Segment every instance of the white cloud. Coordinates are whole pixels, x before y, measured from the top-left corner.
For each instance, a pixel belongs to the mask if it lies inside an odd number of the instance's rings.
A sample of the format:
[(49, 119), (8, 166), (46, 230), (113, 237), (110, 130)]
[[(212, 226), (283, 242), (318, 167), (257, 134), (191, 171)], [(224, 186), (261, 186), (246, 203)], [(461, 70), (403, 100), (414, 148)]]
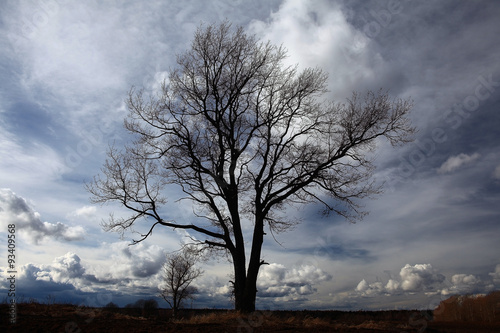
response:
[(329, 78), (329, 89), (335, 93), (337, 97), (344, 98), (350, 96), (352, 90), (360, 90), (360, 83), (369, 85), (377, 75), (380, 81), (380, 74), (375, 71), (386, 70), (379, 55), (373, 54), (369, 47), (369, 38), (347, 22), (340, 5), (327, 1), (285, 0), (280, 6), (279, 10), (271, 14), (271, 19), (267, 21), (254, 20), (249, 26), (249, 31), (256, 34), (264, 41), (270, 40), (274, 45), (283, 45), (288, 51), (287, 63), (291, 65), (298, 64), (300, 68), (318, 66), (331, 74)]
[(365, 279), (364, 279), (360, 281), (355, 289), (355, 290), (359, 292), (363, 292), (367, 290), (369, 287), (369, 285)]
[(380, 294), (384, 292), (384, 288), (382, 282), (378, 281), (373, 283), (369, 283), (364, 279), (360, 282), (355, 289), (356, 291), (357, 292), (363, 296), (371, 296)]
[(400, 272), (401, 280), (401, 289), (405, 291), (420, 291), (432, 289), (434, 284), (443, 282), (446, 278), (442, 275), (437, 273), (431, 264), (421, 264), (411, 265), (407, 264), (402, 268)]
[(437, 172), (441, 174), (448, 173), (454, 171), (464, 165), (471, 163), (479, 158), (481, 156), (477, 153), (475, 153), (471, 155), (469, 155), (461, 153), (460, 155), (454, 156), (449, 157), (440, 167)]
[(55, 282), (67, 282), (71, 279), (77, 278), (81, 278), (85, 274), (85, 270), (81, 265), (79, 256), (73, 253), (69, 252), (64, 255), (60, 257), (55, 258), (51, 266), (50, 275)]
[(274, 281), (283, 281), (285, 277), (286, 269), (285, 265), (275, 263), (271, 263), (273, 264), (266, 265), (262, 267), (259, 273), (259, 280), (262, 281), (266, 281), (266, 283), (271, 283)]
[[(79, 290), (91, 291), (94, 289), (88, 287), (93, 283), (99, 282), (93, 274), (87, 274), (86, 269), (82, 266), (80, 257), (74, 253), (69, 252), (64, 255), (55, 258), (52, 263), (48, 265), (28, 264), (18, 267), (18, 274), (17, 279), (26, 291), (38, 290), (43, 293), (44, 289), (59, 290), (66, 290), (75, 288)], [(50, 290), (45, 291), (50, 292)]]
[(311, 265), (303, 265), (298, 268), (294, 268), (286, 273), (285, 278), (285, 282), (290, 283), (303, 283), (304, 281), (308, 281), (312, 283), (317, 283), (323, 281), (330, 280), (331, 276), (319, 268), (315, 266)]
[(79, 226), (69, 226), (60, 222), (53, 223), (47, 222), (42, 222), (40, 214), (32, 209), (23, 197), (18, 196), (9, 189), (0, 189), (0, 217), (3, 225), (11, 224), (15, 224), (18, 231), (25, 234), (32, 243), (37, 244), (41, 241), (47, 238), (52, 238), (60, 240), (68, 241), (83, 240), (85, 233), (84, 227)]
[(221, 296), (226, 297), (230, 297), (232, 290), (232, 286), (228, 280), (218, 277), (213, 274), (203, 274), (199, 280), (193, 281), (193, 283), (198, 289), (200, 291), (205, 294), (209, 297), (219, 297)]
[(400, 287), (401, 283), (400, 282), (396, 280), (390, 279), (387, 283), (385, 287), (386, 291), (390, 293), (396, 292)]
[(484, 293), (488, 292), (492, 290), (494, 286), (489, 282), (482, 281), (479, 277), (469, 274), (454, 274), (451, 279), (451, 285), (448, 287), (441, 290), (441, 295), (464, 294), (475, 294)]
[(452, 283), (456, 285), (461, 285), (459, 284), (466, 285), (472, 285), (476, 284), (481, 281), (479, 278), (473, 275), (460, 274), (456, 274), (452, 276)]
[(493, 273), (489, 273), (490, 277), (491, 275), (493, 280), (496, 284), (500, 284), (500, 264), (498, 264), (497, 266), (496, 264), (495, 271)]
[(494, 283), (500, 282), (500, 265), (496, 266), (495, 272), (490, 273), (493, 281), (484, 281), (478, 276), (471, 274), (453, 274), (450, 280), (446, 281), (445, 276), (438, 272), (429, 264), (421, 264), (411, 265), (407, 264), (400, 270), (400, 279), (389, 279), (385, 286), (381, 281), (370, 283), (364, 279), (360, 281), (354, 289), (355, 293), (351, 293), (351, 297), (361, 296), (365, 297), (388, 296), (403, 296), (407, 297), (410, 295), (420, 296), (441, 295), (446, 296), (450, 295), (477, 294), (487, 293), (494, 290)]
[(493, 178), (499, 180), (500, 180), (500, 165), (498, 165), (495, 169), (493, 173)]
[(156, 245), (149, 245), (142, 243), (132, 246), (127, 242), (118, 242), (109, 245), (105, 244), (102, 250), (112, 252), (111, 257), (113, 261), (109, 268), (109, 272), (113, 278), (119, 279), (122, 278), (142, 278), (149, 277), (158, 273), (166, 259), (164, 250), (160, 247)]
[(358, 295), (367, 296), (372, 296), (384, 294), (390, 295), (394, 295), (402, 293), (406, 293), (423, 292), (435, 290), (437, 286), (445, 280), (445, 277), (437, 272), (430, 264), (421, 264), (411, 265), (407, 264), (400, 270), (400, 281), (393, 279), (389, 279), (385, 286), (379, 281), (373, 283), (369, 283), (364, 279), (358, 283), (355, 289)]
[(84, 206), (74, 211), (73, 215), (77, 216), (78, 217), (84, 217), (88, 218), (93, 216), (96, 212), (96, 207), (94, 206)]
[(259, 274), (258, 283), (259, 297), (282, 297), (283, 300), (290, 299), (297, 299), (305, 295), (313, 294), (317, 291), (313, 286), (322, 282), (330, 280), (332, 277), (321, 269), (312, 265), (305, 265), (288, 270), (284, 265), (273, 263), (268, 265), (263, 266)]

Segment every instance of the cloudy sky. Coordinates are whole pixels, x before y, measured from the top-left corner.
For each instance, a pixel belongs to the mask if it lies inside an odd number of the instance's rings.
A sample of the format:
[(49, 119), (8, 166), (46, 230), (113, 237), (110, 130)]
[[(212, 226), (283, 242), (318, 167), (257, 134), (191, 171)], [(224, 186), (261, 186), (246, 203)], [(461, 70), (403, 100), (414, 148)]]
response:
[[(341, 102), (354, 91), (388, 89), (393, 96), (414, 99), (412, 118), (419, 131), (414, 142), (397, 150), (383, 143), (377, 149), (375, 181), (385, 183), (385, 192), (375, 200), (363, 202), (370, 215), (354, 225), (337, 216), (322, 217), (315, 204), (289, 211), (304, 221), (293, 230), (264, 241), (264, 259), (271, 264), (263, 267), (259, 280), (257, 308), (328, 309), (372, 309), (431, 308), (454, 293), (486, 293), (500, 287), (500, 46), (498, 42), (500, 5), (497, 1), (412, 1), (240, 0), (134, 1), (6, 0), (0, 6), (0, 213), (1, 272), (7, 274), (7, 224), (16, 224), (17, 294), (43, 301), (50, 295), (57, 301), (69, 301), (77, 304), (104, 305), (111, 301), (120, 305), (155, 296), (161, 282), (160, 269), (166, 254), (178, 249), (186, 234), (169, 230), (158, 230), (150, 239), (136, 246), (128, 246), (134, 234), (105, 233), (99, 223), (112, 212), (119, 216), (126, 213), (118, 206), (92, 206), (83, 184), (99, 172), (109, 142), (121, 145), (131, 140), (122, 126), (126, 111), (124, 100), (131, 85), (153, 90), (175, 64), (176, 55), (188, 48), (195, 29), (202, 22), (212, 23), (226, 19), (267, 41), (287, 47), (290, 61), (303, 67), (320, 67), (329, 73), (329, 97)], [(200, 292), (194, 307), (230, 307), (228, 293), (231, 268), (224, 258), (203, 263), (204, 276), (195, 282)], [(171, 219), (190, 219), (191, 206), (170, 201)], [(0, 283), (1, 298), (7, 295), (5, 278)]]

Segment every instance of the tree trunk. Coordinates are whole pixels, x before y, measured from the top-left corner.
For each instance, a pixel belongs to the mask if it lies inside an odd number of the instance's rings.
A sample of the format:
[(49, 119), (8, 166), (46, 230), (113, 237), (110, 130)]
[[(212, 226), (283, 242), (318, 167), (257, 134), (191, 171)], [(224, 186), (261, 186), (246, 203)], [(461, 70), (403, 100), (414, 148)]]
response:
[(172, 314), (173, 318), (177, 318), (179, 305), (178, 303), (177, 296), (177, 289), (174, 293), (173, 298), (173, 306), (172, 308), (173, 312)]
[[(240, 275), (236, 274), (236, 263), (235, 266), (235, 309), (240, 312), (249, 313), (255, 311), (255, 306), (257, 290), (256, 286), (258, 274), (261, 264), (261, 252), (263, 241), (264, 232), (263, 227), (263, 219), (257, 217), (254, 229), (250, 259), (247, 274)], [(238, 281), (238, 275), (242, 280)]]
[(244, 313), (250, 313), (255, 311), (256, 291), (257, 293), (256, 286), (256, 279), (252, 280), (247, 278), (244, 279), (244, 287), (236, 288), (237, 283), (235, 280), (235, 310)]
[[(256, 292), (255, 288), (248, 287), (250, 288), (246, 288), (245, 292), (243, 295), (241, 302), (241, 308), (237, 310), (243, 313), (250, 313), (255, 311)], [(246, 284), (248, 285), (252, 285), (251, 282), (250, 284)], [(249, 282), (248, 280), (247, 283)]]
[(236, 248), (232, 255), (233, 259), (234, 273), (234, 279), (233, 286), (234, 290), (235, 306), (235, 310), (239, 311), (243, 311), (244, 305), (246, 303), (244, 300), (244, 294), (246, 283), (245, 260), (244, 249)]
[(172, 316), (173, 318), (177, 318), (178, 314), (178, 309), (177, 307), (173, 307), (172, 311), (173, 309)]

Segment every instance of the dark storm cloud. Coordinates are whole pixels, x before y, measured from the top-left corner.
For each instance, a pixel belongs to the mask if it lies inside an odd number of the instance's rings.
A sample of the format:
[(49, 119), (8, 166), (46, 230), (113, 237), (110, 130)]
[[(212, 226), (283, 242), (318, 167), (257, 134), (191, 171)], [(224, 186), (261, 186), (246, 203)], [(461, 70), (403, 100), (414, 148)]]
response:
[(332, 241), (327, 238), (318, 238), (318, 244), (314, 247), (308, 248), (294, 249), (291, 251), (299, 253), (303, 255), (308, 255), (320, 258), (326, 258), (330, 260), (336, 261), (353, 260), (358, 260), (366, 263), (375, 261), (377, 258), (367, 249), (345, 246), (338, 243), (327, 243), (327, 241)]

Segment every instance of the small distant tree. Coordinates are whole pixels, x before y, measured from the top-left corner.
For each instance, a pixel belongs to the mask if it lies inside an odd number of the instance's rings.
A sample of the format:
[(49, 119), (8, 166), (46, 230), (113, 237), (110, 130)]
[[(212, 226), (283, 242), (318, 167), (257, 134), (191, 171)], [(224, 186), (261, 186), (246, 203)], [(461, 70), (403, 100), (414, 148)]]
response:
[(175, 253), (167, 256), (167, 259), (163, 267), (163, 269), (165, 284), (161, 291), (160, 296), (169, 304), (173, 311), (173, 316), (176, 317), (179, 309), (183, 307), (183, 301), (190, 299), (194, 299), (194, 295), (197, 291), (196, 287), (191, 285), (194, 280), (203, 274), (203, 271), (195, 266), (199, 258), (196, 253), (188, 248), (184, 248), (181, 252)]

